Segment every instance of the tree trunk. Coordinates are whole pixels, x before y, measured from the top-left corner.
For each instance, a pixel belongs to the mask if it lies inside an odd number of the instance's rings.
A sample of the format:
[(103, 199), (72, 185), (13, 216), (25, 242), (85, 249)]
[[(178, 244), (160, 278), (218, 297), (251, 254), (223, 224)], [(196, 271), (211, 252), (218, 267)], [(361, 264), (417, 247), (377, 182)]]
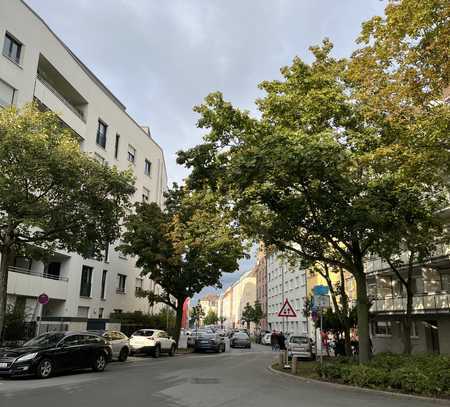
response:
[(176, 313), (175, 330), (174, 340), (176, 341), (176, 346), (178, 347), (179, 340), (180, 336), (182, 322), (183, 316), (183, 310), (184, 300), (178, 300), (177, 303)]
[(359, 363), (365, 363), (369, 361), (370, 351), (369, 328), (369, 303), (367, 294), (366, 277), (363, 266), (362, 260), (357, 270), (355, 270), (354, 276), (356, 281), (357, 289), (357, 312), (358, 326), (359, 348)]
[(345, 351), (345, 355), (349, 357), (350, 356), (352, 355), (351, 342), (350, 332), (350, 328), (347, 323), (347, 325), (344, 328), (344, 335)]
[(408, 269), (408, 274), (406, 282), (407, 301), (406, 308), (406, 313), (405, 318), (403, 322), (403, 339), (404, 347), (403, 352), (406, 354), (412, 354), (411, 330), (412, 322), (413, 300), (412, 282), (413, 264), (413, 255), (412, 253), (409, 260)]
[(7, 298), (8, 271), (10, 265), (12, 254), (12, 250), (7, 247), (3, 247), (1, 254), (0, 267), (0, 344), (3, 339), (5, 319), (6, 312)]

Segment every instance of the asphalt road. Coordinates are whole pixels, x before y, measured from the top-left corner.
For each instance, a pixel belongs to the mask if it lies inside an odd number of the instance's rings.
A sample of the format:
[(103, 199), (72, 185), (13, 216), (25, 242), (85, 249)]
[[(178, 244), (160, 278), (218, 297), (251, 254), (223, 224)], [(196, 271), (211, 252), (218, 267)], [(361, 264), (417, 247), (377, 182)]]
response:
[(113, 407), (117, 406), (126, 407), (142, 406), (175, 407), (185, 406), (192, 407), (245, 407), (249, 406), (268, 407), (296, 406), (315, 407), (354, 406), (375, 407), (417, 407), (437, 405), (433, 402), (331, 387), (325, 384), (305, 383), (295, 379), (274, 374), (266, 369), (275, 356), (267, 347), (256, 345), (250, 350), (233, 350), (229, 353), (219, 354), (197, 354), (173, 357), (163, 356), (159, 359), (145, 358), (133, 358), (125, 363), (111, 363), (103, 373), (93, 373), (88, 371), (62, 375), (45, 380), (29, 379), (0, 379), (0, 407), (52, 406), (77, 407), (104, 406)]

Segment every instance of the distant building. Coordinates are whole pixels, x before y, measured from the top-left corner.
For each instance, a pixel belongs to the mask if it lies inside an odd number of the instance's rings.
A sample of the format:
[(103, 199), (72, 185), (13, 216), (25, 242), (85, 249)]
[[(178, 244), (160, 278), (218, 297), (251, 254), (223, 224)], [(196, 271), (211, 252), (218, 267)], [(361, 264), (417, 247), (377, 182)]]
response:
[(211, 311), (216, 312), (214, 313), (218, 314), (218, 306), (219, 296), (214, 294), (208, 294), (203, 297), (203, 298), (199, 300), (199, 304), (201, 307), (205, 316)]
[(268, 310), (267, 283), (267, 266), (265, 250), (264, 246), (261, 242), (258, 252), (257, 256), (255, 269), (256, 279), (256, 299), (261, 305), (262, 310), (265, 316), (260, 323), (260, 327), (263, 331), (268, 329), (267, 314)]

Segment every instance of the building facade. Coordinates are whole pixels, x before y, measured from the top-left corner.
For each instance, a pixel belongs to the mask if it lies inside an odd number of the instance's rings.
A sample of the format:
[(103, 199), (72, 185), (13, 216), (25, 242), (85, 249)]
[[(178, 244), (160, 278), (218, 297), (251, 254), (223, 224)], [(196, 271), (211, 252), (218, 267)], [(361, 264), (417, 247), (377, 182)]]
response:
[[(0, 58), (0, 107), (14, 105), (19, 107), (33, 101), (43, 108), (51, 110), (58, 114), (63, 123), (73, 130), (79, 138), (81, 150), (90, 154), (98, 160), (121, 170), (132, 168), (136, 179), (136, 192), (132, 201), (155, 202), (163, 206), (163, 194), (166, 189), (167, 177), (163, 151), (153, 138), (148, 127), (142, 127), (128, 114), (125, 107), (55, 34), (38, 15), (21, 0), (0, 1), (0, 40), (2, 51)], [(17, 258), (10, 270), (7, 290), (9, 303), (23, 306), (28, 314), (34, 316), (38, 313), (49, 320), (53, 318), (82, 321), (108, 318), (110, 313), (140, 310), (147, 312), (151, 311), (146, 299), (140, 299), (135, 296), (136, 292), (143, 289), (152, 290), (157, 289), (151, 281), (140, 276), (141, 269), (136, 268), (134, 259), (123, 255), (115, 250), (117, 242), (105, 248), (104, 260), (85, 259), (74, 253), (59, 251), (46, 264), (27, 258)], [(42, 293), (46, 293), (50, 300), (40, 311), (36, 306), (36, 298)]]
[[(266, 255), (267, 265), (267, 277), (268, 329), (296, 335), (310, 335), (308, 321), (303, 312), (304, 305), (307, 294), (307, 284), (306, 271), (297, 266), (292, 266), (285, 260), (280, 257), (278, 252)], [(287, 298), (296, 314), (296, 318), (284, 318), (277, 316)]]
[[(217, 316), (218, 314), (218, 308), (219, 296), (214, 294), (208, 294), (199, 300), (199, 304), (201, 307), (205, 317), (207, 316), (210, 311), (214, 312)], [(202, 325), (203, 323), (203, 318), (201, 321)]]
[(267, 315), (268, 311), (267, 284), (267, 265), (264, 245), (261, 243), (258, 250), (255, 268), (256, 280), (256, 300), (260, 303), (262, 311), (263, 311), (264, 317), (260, 322), (260, 327), (263, 331), (268, 329)]

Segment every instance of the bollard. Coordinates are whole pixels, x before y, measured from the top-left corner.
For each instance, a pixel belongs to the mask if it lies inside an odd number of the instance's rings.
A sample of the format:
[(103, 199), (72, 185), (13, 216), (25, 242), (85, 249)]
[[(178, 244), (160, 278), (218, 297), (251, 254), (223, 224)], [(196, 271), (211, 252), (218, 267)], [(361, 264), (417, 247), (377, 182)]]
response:
[(295, 374), (297, 373), (297, 369), (298, 359), (296, 356), (292, 356), (291, 369), (291, 373)]

